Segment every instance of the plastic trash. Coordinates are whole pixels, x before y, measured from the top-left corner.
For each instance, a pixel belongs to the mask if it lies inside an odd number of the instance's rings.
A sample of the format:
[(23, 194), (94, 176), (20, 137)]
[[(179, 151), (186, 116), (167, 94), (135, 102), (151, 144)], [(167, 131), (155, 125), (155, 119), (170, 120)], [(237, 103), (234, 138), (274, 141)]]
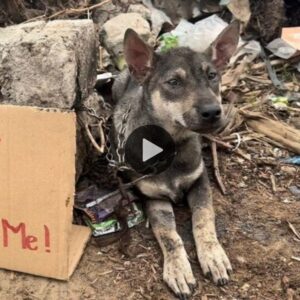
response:
[(290, 186), (289, 189), (292, 194), (297, 198), (295, 199), (300, 199), (300, 188), (297, 186)]
[(288, 59), (294, 56), (299, 53), (300, 49), (300, 27), (291, 27), (287, 28), (282, 28), (282, 32), (281, 37), (274, 40), (267, 45), (267, 48), (277, 56), (286, 59)]
[(276, 96), (274, 95), (269, 97), (271, 104), (275, 109), (280, 110), (282, 111), (287, 110), (289, 101), (288, 97), (284, 96)]
[(288, 158), (282, 160), (282, 162), (290, 164), (299, 165), (300, 165), (300, 156), (296, 156)]
[[(101, 222), (97, 223), (93, 223), (92, 220), (87, 217), (84, 217), (84, 220), (89, 227), (91, 228), (93, 236), (95, 237), (102, 236), (108, 234), (117, 232), (121, 230), (121, 225), (119, 221), (115, 217), (111, 217)], [(127, 218), (127, 222), (128, 228), (131, 228), (139, 224), (145, 220), (144, 215), (142, 210), (138, 204), (134, 203), (133, 203), (130, 209), (129, 205), (128, 207), (123, 208), (128, 210)]]
[(170, 32), (163, 35), (160, 50), (166, 48), (166, 41), (168, 37), (177, 37), (177, 44), (174, 46), (185, 47), (189, 47), (193, 50), (199, 52), (204, 52), (217, 37), (221, 32), (228, 24), (216, 15), (211, 16), (193, 24), (183, 19), (181, 20), (176, 28)]
[[(188, 47), (195, 51), (199, 52), (203, 52), (209, 47), (228, 24), (215, 14), (193, 24), (183, 19), (181, 20), (175, 29), (170, 32), (163, 34), (160, 39), (160, 46), (157, 50), (163, 52), (175, 47)], [(258, 41), (253, 41), (245, 42), (240, 38), (238, 47), (240, 50), (231, 58), (230, 63), (234, 63), (241, 55), (247, 54), (251, 56), (251, 60), (258, 56), (261, 50), (261, 47)]]
[(294, 48), (286, 42), (280, 38), (277, 38), (268, 44), (266, 48), (272, 52), (274, 54), (279, 57), (284, 59), (288, 59), (295, 55), (297, 51), (298, 50)]

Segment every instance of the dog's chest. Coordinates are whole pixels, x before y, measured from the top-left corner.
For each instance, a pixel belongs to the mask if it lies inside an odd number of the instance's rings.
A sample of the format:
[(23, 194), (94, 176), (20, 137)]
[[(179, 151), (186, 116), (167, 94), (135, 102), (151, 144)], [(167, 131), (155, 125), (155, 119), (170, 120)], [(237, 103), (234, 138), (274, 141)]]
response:
[(204, 169), (204, 164), (201, 158), (199, 163), (194, 170), (187, 173), (177, 173), (172, 171), (172, 168), (154, 177), (140, 181), (137, 184), (138, 189), (145, 195), (150, 198), (155, 199), (169, 199), (175, 202), (179, 201), (183, 198), (184, 192), (188, 190), (192, 185), (201, 175)]

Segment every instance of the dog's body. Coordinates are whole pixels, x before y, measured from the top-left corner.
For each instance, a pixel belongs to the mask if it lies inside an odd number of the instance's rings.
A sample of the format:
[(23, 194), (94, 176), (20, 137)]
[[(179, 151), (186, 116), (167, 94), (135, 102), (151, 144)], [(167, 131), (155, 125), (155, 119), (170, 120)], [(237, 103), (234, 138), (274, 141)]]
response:
[[(226, 62), (235, 49), (237, 43), (238, 25), (234, 24), (221, 34), (208, 53), (204, 54), (197, 53), (187, 48), (174, 49), (165, 54), (156, 54), (131, 30), (127, 31), (124, 41), (124, 50), (129, 69), (120, 74), (113, 86), (113, 97), (117, 102), (113, 117), (113, 136), (112, 140), (116, 142), (118, 134), (122, 128), (121, 122), (123, 115), (130, 111), (126, 121), (125, 140), (137, 128), (144, 125), (157, 125), (168, 131), (174, 140), (176, 147), (176, 154), (172, 163), (164, 172), (147, 178), (137, 183), (137, 187), (147, 198), (147, 212), (152, 228), (164, 255), (164, 279), (169, 286), (177, 295), (183, 299), (190, 295), (196, 283), (182, 240), (177, 233), (172, 203), (180, 201), (185, 194), (192, 212), (193, 231), (199, 260), (204, 274), (211, 274), (214, 281), (219, 284), (226, 284), (229, 278), (227, 273), (231, 271), (230, 263), (216, 236), (211, 194), (209, 183), (201, 152), (201, 141), (199, 133), (212, 131), (221, 126), (223, 122), (223, 113), (220, 94), (220, 76), (217, 68)], [(131, 175), (132, 179), (137, 177), (136, 173)], [(228, 41), (229, 48), (223, 49)]]

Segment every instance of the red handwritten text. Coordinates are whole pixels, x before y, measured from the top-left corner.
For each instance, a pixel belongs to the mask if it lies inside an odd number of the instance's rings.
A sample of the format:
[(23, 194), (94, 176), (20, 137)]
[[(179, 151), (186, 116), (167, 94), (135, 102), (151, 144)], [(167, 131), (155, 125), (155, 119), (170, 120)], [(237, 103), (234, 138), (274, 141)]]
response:
[[(22, 222), (17, 225), (11, 225), (7, 219), (2, 219), (1, 221), (3, 237), (3, 247), (7, 247), (11, 246), (10, 236), (11, 237), (14, 233), (14, 235), (18, 234), (20, 237), (20, 245), (22, 249), (25, 249), (35, 251), (39, 249), (38, 242), (39, 242), (37, 236), (31, 235), (30, 236), (27, 232), (26, 224)], [(47, 252), (51, 252), (50, 247), (50, 233), (49, 229), (45, 224), (43, 228), (44, 230), (44, 239), (45, 251)]]

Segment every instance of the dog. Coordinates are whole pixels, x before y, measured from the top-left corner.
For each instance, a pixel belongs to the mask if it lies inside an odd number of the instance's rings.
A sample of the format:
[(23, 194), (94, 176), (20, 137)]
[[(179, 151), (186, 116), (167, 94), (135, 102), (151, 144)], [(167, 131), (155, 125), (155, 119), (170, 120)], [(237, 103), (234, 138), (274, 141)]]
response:
[[(163, 274), (163, 279), (175, 294), (181, 299), (187, 299), (192, 293), (196, 283), (186, 251), (181, 238), (177, 233), (172, 203), (177, 202), (186, 197), (192, 214), (192, 227), (198, 258), (203, 272), (206, 276), (210, 276), (217, 285), (227, 285), (232, 268), (228, 258), (217, 238), (215, 226), (215, 218), (209, 181), (206, 169), (202, 157), (201, 134), (213, 132), (224, 125), (224, 114), (220, 90), (221, 86), (221, 71), (227, 63), (236, 50), (239, 38), (239, 25), (236, 20), (226, 27), (211, 45), (205, 53), (197, 53), (189, 48), (183, 47), (174, 48), (165, 53), (157, 53), (139, 37), (133, 29), (127, 29), (124, 38), (124, 54), (128, 67), (125, 71), (121, 72), (112, 87), (113, 98), (116, 102), (113, 114), (112, 137), (112, 143), (116, 149), (117, 137), (122, 129), (122, 119), (124, 114), (128, 113), (124, 135), (125, 140), (138, 127), (146, 125), (156, 125), (165, 129), (172, 137), (176, 146), (176, 154), (171, 165), (163, 172), (146, 178), (136, 183), (136, 187), (146, 198), (146, 211), (153, 231), (162, 251), (164, 259)], [(137, 174), (131, 174), (130, 178), (136, 178)]]

